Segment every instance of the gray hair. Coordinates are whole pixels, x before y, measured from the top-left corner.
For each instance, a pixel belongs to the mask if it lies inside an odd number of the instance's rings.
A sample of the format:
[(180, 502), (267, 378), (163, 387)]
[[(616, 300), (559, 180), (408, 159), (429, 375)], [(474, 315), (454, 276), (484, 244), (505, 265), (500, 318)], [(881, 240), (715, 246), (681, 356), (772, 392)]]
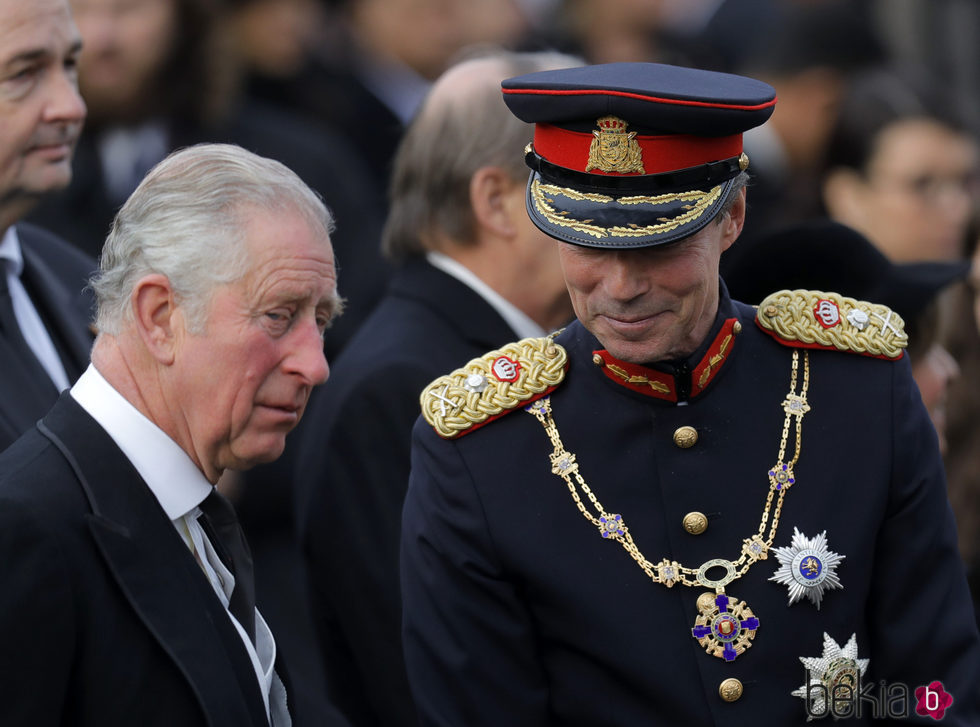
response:
[(741, 171), (734, 177), (732, 186), (729, 190), (725, 199), (715, 216), (714, 220), (720, 224), (723, 220), (725, 214), (730, 212), (735, 203), (740, 192), (748, 186), (750, 181), (750, 175), (745, 171)]
[(397, 261), (424, 254), (431, 246), (432, 233), (439, 232), (456, 244), (466, 245), (475, 243), (476, 222), (470, 204), (470, 180), (480, 168), (491, 166), (503, 168), (516, 181), (526, 179), (529, 171), (524, 162), (523, 148), (532, 140), (533, 126), (520, 120), (511, 113), (503, 101), (500, 82), (509, 77), (536, 71), (581, 65), (581, 59), (556, 52), (518, 53), (498, 50), (480, 57), (469, 58), (457, 64), (454, 68), (477, 63), (495, 63), (496, 75), (488, 72), (482, 83), (470, 85), (464, 93), (447, 100), (444, 94), (431, 93), (404, 136), (395, 158), (389, 191), (391, 204), (382, 237), (382, 250), (389, 259)]
[(247, 217), (256, 208), (279, 211), (292, 210), (304, 215), (312, 229), (322, 231), (325, 240), (333, 228), (333, 217), (319, 196), (285, 165), (229, 144), (201, 144), (172, 153), (149, 172), (115, 217), (101, 255), (100, 270), (90, 281), (98, 302), (97, 325), (100, 332), (119, 334), (122, 324), (131, 317), (130, 298), (137, 281), (149, 274), (163, 274), (170, 282), (179, 303), (185, 307), (191, 332), (200, 332), (214, 288), (237, 280), (245, 275), (249, 262), (244, 240)]

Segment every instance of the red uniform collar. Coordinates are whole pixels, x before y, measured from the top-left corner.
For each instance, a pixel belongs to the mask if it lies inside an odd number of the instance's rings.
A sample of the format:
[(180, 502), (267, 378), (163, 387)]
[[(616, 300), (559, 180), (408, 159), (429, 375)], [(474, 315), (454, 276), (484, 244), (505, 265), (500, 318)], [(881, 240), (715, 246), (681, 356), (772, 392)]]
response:
[(730, 357), (736, 337), (741, 330), (741, 324), (735, 317), (726, 319), (703, 355), (695, 364), (681, 366), (674, 374), (616, 359), (605, 349), (593, 351), (593, 361), (609, 379), (630, 390), (655, 398), (675, 403), (692, 399), (704, 392)]

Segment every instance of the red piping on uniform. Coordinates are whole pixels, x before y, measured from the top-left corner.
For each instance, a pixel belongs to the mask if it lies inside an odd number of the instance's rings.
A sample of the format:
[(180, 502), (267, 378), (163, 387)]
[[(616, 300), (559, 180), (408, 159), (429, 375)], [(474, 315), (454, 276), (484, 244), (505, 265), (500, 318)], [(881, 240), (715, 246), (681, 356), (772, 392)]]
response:
[(776, 98), (764, 103), (756, 105), (740, 105), (667, 98), (643, 95), (627, 92), (602, 89), (592, 89), (578, 90), (568, 89), (564, 90), (558, 89), (551, 90), (545, 89), (514, 89), (502, 88), (503, 94), (554, 95), (568, 96), (573, 95), (595, 95), (618, 96), (652, 102), (677, 105), (752, 111), (773, 107), (776, 103)]

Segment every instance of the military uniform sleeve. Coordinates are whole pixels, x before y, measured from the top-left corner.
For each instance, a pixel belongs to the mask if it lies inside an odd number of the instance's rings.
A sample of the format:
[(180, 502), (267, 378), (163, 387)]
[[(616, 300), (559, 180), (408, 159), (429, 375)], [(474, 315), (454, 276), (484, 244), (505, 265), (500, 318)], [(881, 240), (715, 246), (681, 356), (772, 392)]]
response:
[(938, 680), (955, 699), (945, 716), (944, 724), (980, 725), (980, 646), (972, 606), (957, 545), (955, 520), (946, 495), (945, 477), (934, 430), (912, 378), (906, 358), (894, 365), (893, 411), (889, 412), (892, 429), (892, 472), (891, 493), (878, 535), (869, 601), (871, 605), (868, 616), (872, 639), (870, 668), (876, 679), (905, 683), (911, 690)]
[(442, 727), (523, 726), (543, 727), (549, 724), (546, 686), (535, 648), (534, 631), (529, 613), (519, 597), (517, 586), (506, 577), (495, 551), (474, 482), (457, 442), (440, 440), (421, 418), (413, 430), (412, 471), (403, 513), (401, 555), (404, 645), (409, 678), (422, 724)]
[(50, 529), (21, 503), (0, 500), (0, 631), (3, 643), (0, 665), (0, 724), (11, 727), (53, 727), (62, 724), (71, 660), (74, 639), (70, 574), (64, 569), (65, 560)]

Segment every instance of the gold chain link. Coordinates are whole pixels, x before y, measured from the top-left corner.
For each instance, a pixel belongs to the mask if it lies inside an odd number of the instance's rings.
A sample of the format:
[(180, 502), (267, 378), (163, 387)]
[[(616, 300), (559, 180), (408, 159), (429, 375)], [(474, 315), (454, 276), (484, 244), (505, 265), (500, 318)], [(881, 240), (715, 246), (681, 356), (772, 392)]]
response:
[[(793, 351), (790, 391), (783, 403), (785, 414), (776, 464), (769, 472), (770, 482), (758, 531), (754, 536), (744, 540), (742, 554), (737, 560), (711, 559), (698, 568), (688, 568), (665, 558), (657, 563), (650, 562), (638, 548), (627, 526), (620, 515), (607, 512), (580, 473), (576, 456), (565, 449), (553, 417), (550, 397), (545, 397), (528, 406), (527, 410), (541, 422), (552, 445), (552, 471), (565, 481), (576, 507), (606, 538), (618, 541), (646, 574), (655, 582), (671, 587), (676, 583), (688, 586), (707, 586), (723, 593), (725, 585), (743, 576), (756, 561), (766, 559), (775, 538), (785, 495), (795, 482), (793, 468), (799, 459), (801, 451), (801, 429), (803, 416), (811, 409), (806, 399), (809, 383), (809, 353), (804, 351), (803, 384), (797, 395), (799, 349)], [(791, 425), (794, 437), (794, 455), (788, 463), (784, 461)], [(726, 568), (726, 576), (720, 579), (710, 579), (705, 574), (713, 567)], [(581, 490), (598, 514), (590, 513), (580, 495)], [(772, 519), (767, 538), (763, 538), (772, 511)]]

